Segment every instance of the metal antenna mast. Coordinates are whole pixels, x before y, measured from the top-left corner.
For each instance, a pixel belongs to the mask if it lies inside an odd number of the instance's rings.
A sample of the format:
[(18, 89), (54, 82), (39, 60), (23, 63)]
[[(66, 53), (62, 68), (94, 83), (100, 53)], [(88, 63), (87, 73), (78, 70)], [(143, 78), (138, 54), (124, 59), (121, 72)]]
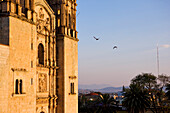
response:
[(158, 76), (159, 74), (159, 48), (157, 44), (157, 66)]

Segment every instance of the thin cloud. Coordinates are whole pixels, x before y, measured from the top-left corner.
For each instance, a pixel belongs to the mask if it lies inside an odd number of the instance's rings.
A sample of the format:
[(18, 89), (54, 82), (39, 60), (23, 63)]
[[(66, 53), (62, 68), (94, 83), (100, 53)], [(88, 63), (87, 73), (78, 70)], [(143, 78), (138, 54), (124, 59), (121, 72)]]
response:
[(164, 45), (159, 46), (165, 48), (170, 48), (170, 45), (166, 44)]

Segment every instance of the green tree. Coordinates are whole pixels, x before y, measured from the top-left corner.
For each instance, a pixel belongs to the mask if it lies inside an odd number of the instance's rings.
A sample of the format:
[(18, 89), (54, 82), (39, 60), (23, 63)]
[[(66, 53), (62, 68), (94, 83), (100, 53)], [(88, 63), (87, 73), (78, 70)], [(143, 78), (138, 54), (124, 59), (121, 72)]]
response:
[(157, 86), (157, 80), (156, 82), (157, 79), (158, 78), (151, 73), (143, 73), (136, 76), (136, 77), (131, 80), (131, 84), (136, 84), (143, 87), (144, 88), (151, 89), (155, 88), (156, 84)]
[(131, 84), (135, 84), (140, 86), (144, 90), (146, 89), (148, 92), (150, 99), (152, 103), (152, 105), (154, 109), (154, 110), (149, 106), (153, 113), (158, 113), (157, 106), (158, 105), (157, 100), (156, 93), (157, 95), (158, 86), (157, 81), (157, 77), (155, 76), (151, 73), (143, 73), (136, 76), (136, 77), (131, 80)]
[(166, 91), (166, 95), (168, 98), (169, 101), (170, 99), (170, 84), (168, 84), (166, 85), (166, 89), (167, 93)]
[(170, 76), (169, 76), (165, 74), (160, 74), (162, 75), (158, 75), (158, 80), (160, 81), (160, 85), (161, 91), (166, 85), (166, 84), (170, 83)]
[(140, 86), (136, 84), (131, 84), (129, 89), (126, 89), (124, 93), (124, 95), (123, 106), (124, 106), (128, 109), (129, 113), (144, 113), (147, 107), (150, 106), (150, 99), (147, 94), (148, 94), (147, 91), (148, 90), (142, 90), (144, 89)]
[(156, 96), (157, 97), (159, 101), (158, 101), (163, 112), (164, 113), (164, 105), (162, 100), (164, 100), (162, 99), (166, 97), (164, 90), (163, 90), (165, 87), (170, 81), (170, 77), (165, 74), (160, 74), (162, 75), (158, 75), (159, 85), (158, 84), (159, 87), (157, 91)]

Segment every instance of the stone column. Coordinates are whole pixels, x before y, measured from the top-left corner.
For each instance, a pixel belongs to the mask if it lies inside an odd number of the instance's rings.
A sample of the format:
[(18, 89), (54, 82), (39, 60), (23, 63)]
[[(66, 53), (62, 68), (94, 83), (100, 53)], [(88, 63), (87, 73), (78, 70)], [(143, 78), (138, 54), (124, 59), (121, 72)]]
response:
[(74, 30), (76, 30), (76, 4), (74, 7), (74, 22), (75, 26)]
[(35, 8), (35, 0), (32, 0), (31, 5), (31, 10), (33, 10), (34, 12)]
[(21, 16), (22, 10), (21, 12), (22, 8), (20, 5), (20, 0), (16, 0), (17, 5), (16, 6), (17, 10), (16, 11), (19, 16)]
[(45, 40), (45, 44), (46, 48), (45, 46), (46, 50), (45, 49), (46, 52), (46, 59), (45, 57), (46, 61), (46, 66), (49, 66), (48, 55), (48, 36), (47, 34)]
[(61, 4), (61, 21), (60, 19), (61, 23), (61, 26), (64, 26), (64, 21), (65, 13), (65, 9), (64, 4)]
[(30, 5), (29, 0), (25, 0), (25, 6), (27, 13), (26, 12), (26, 17), (29, 19), (31, 19), (32, 16), (31, 15)]
[(32, 14), (31, 12), (32, 16), (32, 20), (35, 24), (36, 21), (36, 17), (35, 8), (35, 0), (32, 0), (31, 3), (31, 8)]
[(29, 9), (29, 0), (25, 0), (25, 8)]
[(20, 5), (20, 0), (16, 0), (16, 3)]

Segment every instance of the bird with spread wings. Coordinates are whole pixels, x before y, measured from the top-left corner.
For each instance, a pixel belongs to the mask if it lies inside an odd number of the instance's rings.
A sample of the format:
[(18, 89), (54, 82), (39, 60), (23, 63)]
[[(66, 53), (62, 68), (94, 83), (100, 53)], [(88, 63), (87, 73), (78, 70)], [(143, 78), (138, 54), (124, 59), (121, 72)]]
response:
[(94, 36), (92, 37), (96, 40), (99, 40), (99, 38), (97, 38)]

